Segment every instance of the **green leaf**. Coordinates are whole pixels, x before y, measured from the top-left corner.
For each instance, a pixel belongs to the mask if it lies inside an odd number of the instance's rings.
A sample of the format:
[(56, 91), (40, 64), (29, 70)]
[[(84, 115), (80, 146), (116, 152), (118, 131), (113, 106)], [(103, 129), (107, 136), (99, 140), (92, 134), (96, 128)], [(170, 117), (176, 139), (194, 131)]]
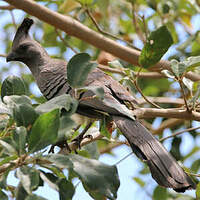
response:
[(171, 65), (171, 68), (174, 74), (178, 77), (182, 77), (186, 70), (187, 66), (182, 62), (178, 62), (178, 61), (174, 59), (170, 61)]
[[(0, 177), (0, 188), (2, 189), (6, 189), (7, 185), (7, 178), (9, 173), (9, 169), (3, 173)], [(0, 163), (0, 165), (1, 165), (1, 164)]]
[(111, 133), (108, 131), (107, 126), (110, 121), (108, 117), (107, 119), (106, 115), (100, 122), (100, 131), (102, 135), (110, 139), (111, 137)]
[(59, 124), (59, 109), (56, 109), (52, 111), (51, 112), (45, 113), (39, 116), (33, 125), (28, 142), (29, 146), (29, 151), (32, 152), (32, 153), (42, 149), (51, 144), (54, 144), (57, 140)]
[(35, 194), (31, 194), (29, 195), (24, 199), (27, 200), (48, 200), (46, 198), (39, 196)]
[(64, 115), (64, 117), (63, 115), (60, 119), (60, 124), (58, 132), (58, 141), (65, 140), (63, 139), (68, 139), (72, 134), (72, 129), (76, 127), (77, 126), (75, 122), (70, 118), (69, 117)]
[(198, 99), (199, 99), (200, 95), (200, 83), (195, 83), (197, 84), (192, 84), (196, 86), (196, 91), (194, 95), (189, 101), (190, 102), (193, 104), (193, 109), (195, 105), (196, 104)]
[(40, 172), (42, 173), (40, 175), (44, 182), (45, 182), (52, 188), (57, 191), (58, 191), (60, 198), (60, 200), (68, 200), (72, 199), (73, 196), (75, 191), (74, 187), (72, 183), (66, 180), (66, 178), (59, 178), (54, 175), (51, 173)]
[(196, 199), (200, 199), (200, 181), (197, 185), (196, 192)]
[(38, 116), (38, 115), (32, 106), (31, 99), (28, 97), (24, 95), (20, 96), (16, 95), (11, 95), (13, 96), (5, 96), (4, 98), (4, 102), (6, 103), (8, 108), (12, 111), (12, 115), (17, 124), (17, 126), (23, 126), (27, 127), (29, 125), (33, 124), (34, 122)]
[(200, 167), (200, 159), (196, 159), (198, 160), (195, 160), (192, 164), (191, 168), (190, 168), (193, 173), (198, 173), (198, 171)]
[(73, 168), (73, 164), (71, 160), (70, 160), (68, 156), (59, 154), (53, 154), (51, 155), (50, 155), (43, 157), (45, 160), (48, 160), (54, 164), (52, 165), (54, 165), (60, 168), (64, 168), (71, 169)]
[(3, 200), (8, 200), (8, 196), (1, 190), (0, 191), (0, 199)]
[(12, 96), (7, 96), (4, 98), (4, 102), (9, 106), (11, 107), (16, 104), (30, 104), (31, 106), (32, 102), (31, 104), (31, 99), (27, 96), (23, 95), (19, 96), (20, 95), (10, 95)]
[(40, 113), (50, 112), (51, 111), (55, 109), (60, 109), (60, 110), (64, 108), (66, 112), (65, 111), (65, 116), (67, 111), (69, 116), (75, 112), (77, 108), (78, 104), (77, 100), (73, 98), (69, 95), (67, 94), (63, 94), (48, 101), (44, 103), (37, 106), (35, 110)]
[(57, 43), (57, 34), (54, 27), (48, 24), (49, 23), (44, 23), (43, 28), (44, 32), (43, 37), (43, 45), (44, 47), (48, 47), (55, 46)]
[(83, 5), (91, 5), (92, 4), (94, 0), (76, 0), (79, 2)]
[(14, 75), (10, 76), (9, 76), (3, 81), (1, 89), (1, 100), (2, 98), (2, 101), (4, 96), (17, 95), (21, 95), (26, 94), (26, 88), (24, 83), (22, 79), (16, 76), (12, 76)]
[(200, 56), (195, 56), (193, 57), (189, 57), (184, 61), (183, 62), (187, 67), (186, 71), (189, 72), (187, 71), (192, 71), (193, 70), (197, 67), (200, 67)]
[(81, 5), (76, 1), (78, 0), (65, 0), (61, 5), (59, 8), (59, 11), (65, 14), (70, 12), (75, 9), (79, 7), (81, 7)]
[(90, 58), (89, 54), (85, 53), (79, 53), (81, 54), (76, 54), (76, 55), (72, 57), (68, 63), (67, 68), (67, 75), (68, 83), (74, 88), (78, 88), (84, 86), (84, 82), (86, 81), (87, 77), (91, 70), (97, 67), (97, 65), (96, 63), (92, 63), (90, 62)]
[(98, 199), (102, 199), (103, 197), (104, 196), (110, 199), (116, 199), (117, 197), (117, 191), (119, 187), (120, 184), (117, 170), (116, 166), (110, 166), (93, 159), (88, 159), (78, 155), (71, 155), (67, 156), (69, 157), (73, 164), (73, 169), (79, 177), (81, 180), (85, 189), (89, 192), (91, 196), (96, 198), (97, 196), (102, 197)]
[(60, 179), (57, 184), (58, 184), (59, 190), (59, 194), (60, 200), (71, 200), (75, 192), (75, 191), (74, 187), (72, 183), (63, 178), (64, 179)]
[(90, 158), (97, 159), (99, 158), (100, 154), (98, 150), (97, 142), (92, 142), (86, 145), (81, 148), (82, 149), (89, 153), (90, 157)]
[(25, 127), (16, 127), (15, 131), (13, 135), (13, 139), (15, 143), (15, 147), (17, 150), (19, 155), (21, 155), (25, 153), (26, 143), (27, 132)]
[(118, 69), (123, 68), (123, 65), (118, 61), (120, 60), (114, 60), (110, 62), (108, 62), (109, 67), (116, 68), (120, 68)]
[(17, 187), (15, 193), (16, 191), (16, 200), (21, 200), (25, 199), (28, 195), (28, 194), (20, 182)]
[(18, 178), (19, 178), (22, 185), (25, 190), (28, 194), (31, 194), (33, 190), (37, 189), (37, 188), (39, 185), (39, 172), (35, 169), (27, 166), (23, 166), (17, 169), (17, 173), (16, 173)]
[(16, 155), (12, 155), (14, 156), (5, 156), (1, 159), (0, 160), (0, 166), (4, 164), (8, 163), (13, 160), (15, 160), (19, 157)]
[(5, 137), (7, 138), (4, 138), (0, 140), (0, 144), (4, 149), (4, 153), (9, 154), (7, 155), (12, 155), (15, 154), (13, 155), (17, 154), (17, 152), (15, 148), (13, 146), (13, 142), (10, 137)]
[(192, 91), (194, 82), (187, 78), (183, 77), (182, 82), (183, 80), (184, 85), (188, 88), (188, 90)]
[(168, 195), (167, 190), (168, 189), (158, 186), (157, 186), (154, 191), (153, 194), (153, 199), (156, 200), (162, 200), (160, 199), (164, 200), (167, 200)]
[(16, 104), (13, 108), (13, 117), (16, 122), (17, 126), (22, 126), (29, 127), (27, 126), (32, 125), (35, 121), (37, 119), (38, 115), (32, 106), (28, 104), (18, 104), (18, 105)]
[(135, 177), (133, 178), (136, 183), (142, 187), (146, 186), (145, 185), (145, 182), (140, 178), (139, 177)]
[(152, 32), (148, 38), (148, 40), (144, 46), (142, 50), (141, 54), (139, 57), (139, 63), (142, 67), (147, 68), (157, 63), (161, 58), (167, 51), (169, 47), (173, 44), (173, 40), (171, 35), (166, 26), (162, 26), (156, 30)]

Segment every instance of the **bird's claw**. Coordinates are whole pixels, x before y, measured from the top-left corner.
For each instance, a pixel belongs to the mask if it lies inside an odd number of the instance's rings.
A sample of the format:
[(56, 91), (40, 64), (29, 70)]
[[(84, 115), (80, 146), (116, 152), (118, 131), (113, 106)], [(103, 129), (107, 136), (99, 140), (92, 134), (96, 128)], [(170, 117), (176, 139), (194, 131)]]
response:
[(64, 141), (60, 141), (52, 145), (48, 153), (54, 153), (54, 148), (57, 146), (61, 148), (61, 149), (66, 148), (70, 153), (71, 151), (71, 150), (66, 140), (62, 140)]
[(88, 135), (82, 136), (84, 135), (79, 135), (74, 139), (73, 138), (72, 142), (75, 142), (80, 150), (81, 148), (81, 144), (82, 140), (86, 139), (84, 138), (93, 139), (93, 136), (92, 135)]

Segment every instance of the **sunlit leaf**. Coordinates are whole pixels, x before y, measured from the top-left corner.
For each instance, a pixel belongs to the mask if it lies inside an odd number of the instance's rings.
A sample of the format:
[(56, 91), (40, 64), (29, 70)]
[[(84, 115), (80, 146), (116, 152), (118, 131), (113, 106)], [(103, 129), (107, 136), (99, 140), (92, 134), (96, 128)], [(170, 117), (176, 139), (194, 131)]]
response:
[(161, 58), (167, 51), (169, 47), (173, 44), (173, 40), (171, 35), (166, 26), (161, 26), (161, 27), (151, 33), (147, 41), (142, 50), (141, 54), (139, 58), (139, 63), (142, 67), (147, 68), (157, 63)]
[(42, 149), (51, 144), (53, 144), (57, 141), (59, 124), (59, 110), (57, 109), (53, 110), (53, 111), (40, 115), (33, 125), (28, 142), (29, 146), (29, 150), (30, 152), (34, 152)]

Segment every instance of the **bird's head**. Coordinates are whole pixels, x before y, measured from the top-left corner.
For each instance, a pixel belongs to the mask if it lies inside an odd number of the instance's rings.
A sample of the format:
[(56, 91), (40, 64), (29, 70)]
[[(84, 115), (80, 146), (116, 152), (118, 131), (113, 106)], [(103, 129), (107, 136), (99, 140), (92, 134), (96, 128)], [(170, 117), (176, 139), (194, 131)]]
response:
[(43, 61), (43, 57), (47, 54), (45, 50), (43, 48), (38, 42), (34, 40), (29, 36), (29, 32), (30, 28), (34, 22), (33, 21), (32, 19), (26, 18), (25, 18), (22, 23), (18, 28), (13, 41), (12, 48), (11, 52), (7, 55), (6, 60), (7, 62), (14, 61), (18, 61), (22, 62), (30, 67), (32, 66), (30, 65), (37, 64), (34, 62), (38, 62), (38, 63)]

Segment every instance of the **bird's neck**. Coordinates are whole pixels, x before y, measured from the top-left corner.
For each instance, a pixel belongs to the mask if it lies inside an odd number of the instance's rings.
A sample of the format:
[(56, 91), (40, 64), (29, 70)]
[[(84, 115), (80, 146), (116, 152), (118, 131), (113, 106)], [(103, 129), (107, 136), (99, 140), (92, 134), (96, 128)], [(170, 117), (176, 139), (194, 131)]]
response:
[(43, 68), (49, 61), (51, 59), (45, 51), (42, 55), (38, 55), (31, 59), (29, 59), (24, 62), (29, 68), (33, 75), (36, 77), (38, 76), (40, 72)]

